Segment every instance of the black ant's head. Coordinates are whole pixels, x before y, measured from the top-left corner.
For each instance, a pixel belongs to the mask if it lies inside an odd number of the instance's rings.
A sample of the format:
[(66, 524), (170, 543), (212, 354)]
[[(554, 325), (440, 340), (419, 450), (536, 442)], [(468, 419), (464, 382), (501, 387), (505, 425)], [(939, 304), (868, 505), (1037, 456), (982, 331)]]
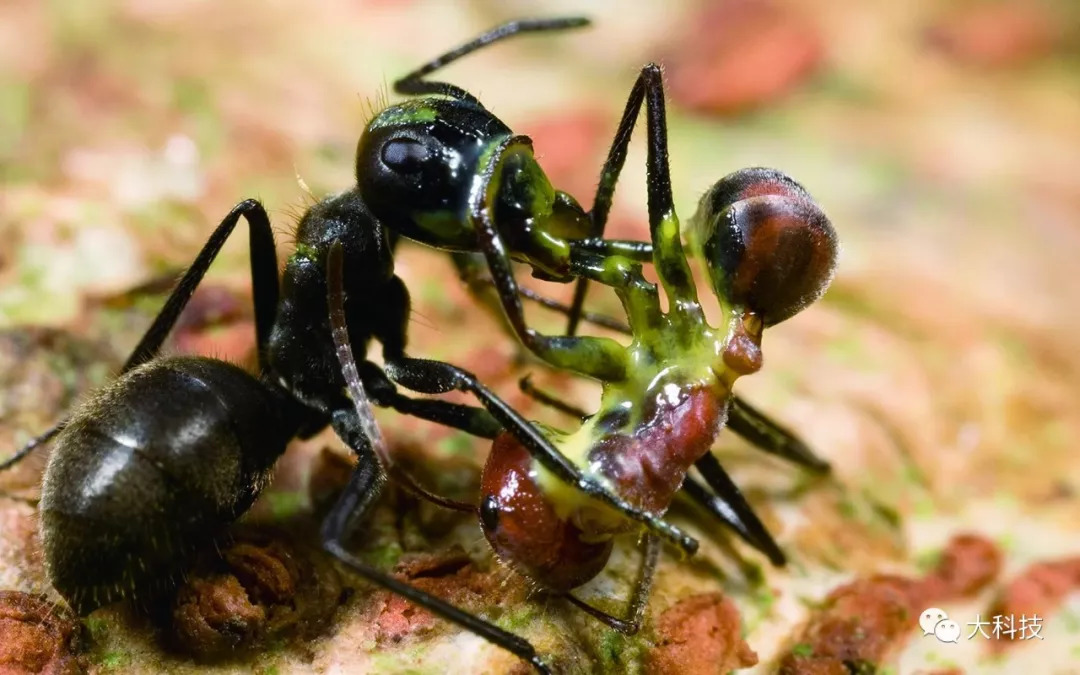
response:
[[(536, 251), (536, 242), (514, 239), (535, 230), (562, 237), (583, 236), (589, 221), (581, 207), (569, 196), (554, 189), (536, 159), (529, 138), (515, 135), (499, 119), (475, 102), (457, 99), (419, 98), (386, 108), (369, 123), (358, 144), (356, 170), (359, 193), (375, 217), (391, 232), (440, 248), (455, 250), (476, 250), (476, 233), (469, 217), (470, 209), (493, 208), (493, 218), (512, 249)], [(542, 256), (532, 261), (534, 267), (552, 273)]]
[(828, 219), (803, 187), (784, 173), (771, 169), (751, 168), (735, 172), (718, 181), (703, 197), (686, 233), (688, 240), (705, 262), (714, 290), (719, 298), (730, 307), (753, 315), (765, 326), (774, 325), (791, 317), (819, 298), (825, 291), (833, 276), (839, 247), (835, 232)]
[(380, 112), (367, 126), (358, 143), (356, 163), (356, 174), (360, 193), (375, 216), (390, 230), (431, 245), (448, 248), (468, 248), (473, 246), (472, 232), (463, 225), (470, 193), (485, 150), (511, 135), (510, 130), (492, 114), (473, 102), (452, 99), (420, 98), (393, 105)]

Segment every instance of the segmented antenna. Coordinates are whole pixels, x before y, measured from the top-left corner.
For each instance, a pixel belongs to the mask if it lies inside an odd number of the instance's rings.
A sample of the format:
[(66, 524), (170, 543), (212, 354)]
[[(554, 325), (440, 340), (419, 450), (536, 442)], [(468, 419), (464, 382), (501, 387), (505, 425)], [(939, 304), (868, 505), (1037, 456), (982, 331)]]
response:
[(388, 470), (392, 464), (385, 441), (375, 419), (372, 407), (359, 375), (356, 363), (350, 343), (344, 310), (343, 267), (343, 246), (337, 241), (330, 246), (328, 262), (328, 300), (330, 320), (335, 351), (349, 395), (359, 419), (362, 431), (369, 441), (375, 454), (384, 468)]
[(474, 512), (477, 508), (472, 504), (439, 496), (422, 487), (406, 470), (394, 463), (374, 416), (373, 409), (360, 378), (349, 338), (344, 308), (343, 271), (343, 248), (340, 241), (335, 241), (330, 247), (327, 265), (328, 297), (329, 313), (335, 351), (351, 399), (363, 432), (385, 473), (393, 479), (418, 496), (443, 507), (462, 512)]

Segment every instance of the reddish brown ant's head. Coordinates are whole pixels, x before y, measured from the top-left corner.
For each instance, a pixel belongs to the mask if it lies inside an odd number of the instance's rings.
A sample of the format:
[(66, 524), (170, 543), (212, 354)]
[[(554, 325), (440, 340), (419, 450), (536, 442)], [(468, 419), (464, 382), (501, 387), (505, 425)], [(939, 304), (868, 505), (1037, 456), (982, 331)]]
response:
[(482, 475), (479, 514), (484, 533), (497, 555), (547, 589), (555, 591), (568, 591), (592, 579), (604, 568), (612, 551), (612, 541), (608, 538), (595, 543), (585, 541), (581, 530), (568, 520), (560, 518), (535, 481), (532, 472), (533, 461), (527, 450), (512, 436), (505, 432), (495, 439)]
[(703, 198), (687, 232), (687, 237), (705, 262), (715, 291), (721, 300), (758, 318), (764, 326), (770, 326), (790, 318), (820, 297), (832, 280), (838, 251), (838, 239), (828, 219), (803, 187), (785, 174), (772, 169), (752, 168), (735, 172), (718, 181)]

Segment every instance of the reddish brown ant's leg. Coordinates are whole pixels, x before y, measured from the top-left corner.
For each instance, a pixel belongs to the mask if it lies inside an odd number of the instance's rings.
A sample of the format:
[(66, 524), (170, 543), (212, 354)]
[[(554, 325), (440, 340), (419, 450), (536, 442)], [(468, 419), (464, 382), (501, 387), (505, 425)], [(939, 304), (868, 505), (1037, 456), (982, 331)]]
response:
[(569, 593), (564, 596), (575, 606), (619, 632), (628, 635), (636, 634), (640, 628), (648, 601), (660, 551), (659, 541), (654, 535), (644, 534), (639, 545), (643, 559), (628, 607), (627, 619), (621, 619), (588, 604)]

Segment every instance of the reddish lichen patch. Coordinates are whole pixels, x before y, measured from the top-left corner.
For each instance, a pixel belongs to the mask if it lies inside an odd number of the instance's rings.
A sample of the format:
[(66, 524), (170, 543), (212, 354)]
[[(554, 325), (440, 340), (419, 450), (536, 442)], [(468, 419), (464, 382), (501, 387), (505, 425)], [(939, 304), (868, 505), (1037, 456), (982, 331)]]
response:
[(784, 675), (831, 672), (830, 668), (880, 663), (889, 653), (898, 647), (899, 639), (913, 628), (916, 612), (912, 600), (919, 595), (918, 581), (901, 577), (883, 575), (853, 582), (834, 590), (827, 598), (821, 611), (813, 617), (794, 647), (781, 661), (779, 671)]
[(277, 640), (313, 635), (326, 624), (340, 603), (341, 587), (339, 578), (319, 553), (288, 545), (279, 539), (244, 533), (244, 538), (224, 550), (219, 571), (194, 574), (178, 592), (173, 605), (173, 642), (181, 651), (203, 659), (212, 659), (240, 650), (252, 648), (272, 639)]
[(59, 607), (53, 605), (42, 596), (36, 596), (14, 591), (0, 591), (0, 673), (23, 674), (38, 673), (54, 675), (64, 675), (85, 672), (85, 667), (78, 656), (80, 645), (79, 624)]
[(1056, 25), (1060, 18), (1051, 15), (1051, 8), (1044, 3), (1007, 0), (965, 6), (940, 19), (928, 32), (928, 40), (958, 61), (985, 67), (1007, 67), (1023, 64), (1048, 53), (1061, 37)]
[(678, 674), (697, 675), (712, 675), (757, 665), (758, 657), (741, 636), (740, 618), (737, 609), (730, 599), (718, 592), (685, 598), (663, 612), (656, 623), (657, 642), (646, 655), (646, 671), (658, 675)]
[(917, 616), (925, 607), (942, 601), (970, 596), (982, 590), (995, 580), (1001, 568), (1001, 554), (992, 542), (978, 535), (965, 534), (954, 537), (946, 547), (936, 568), (922, 579), (890, 575), (876, 575), (838, 587), (826, 598), (820, 611), (814, 615), (790, 649), (780, 660), (778, 671), (784, 675), (804, 675), (848, 672), (852, 669), (879, 665), (898, 650), (917, 625)]
[(979, 535), (971, 534), (962, 534), (953, 538), (943, 552), (937, 566), (923, 581), (924, 586), (923, 593), (927, 596), (936, 599), (947, 599), (969, 597), (985, 588), (996, 579), (1000, 572), (1003, 562), (1001, 552), (994, 542)]
[[(495, 570), (484, 572), (477, 569), (463, 551), (457, 549), (440, 554), (425, 554), (408, 557), (396, 566), (393, 576), (468, 611), (491, 605), (491, 598), (498, 597), (502, 606), (511, 606), (524, 600), (527, 590), (521, 578), (516, 575), (508, 577)], [(393, 593), (382, 591), (376, 597), (375, 603), (379, 610), (375, 620), (377, 641), (397, 643), (413, 635), (425, 633), (436, 627), (435, 617), (425, 610)]]
[(791, 9), (770, 0), (725, 0), (710, 4), (694, 21), (694, 28), (689, 36), (679, 34), (680, 45), (670, 58), (666, 59), (669, 85), (673, 100), (685, 107), (718, 114), (735, 114), (773, 102), (793, 90), (817, 69), (823, 58), (823, 43), (817, 27)]
[(1059, 608), (1067, 595), (1080, 587), (1080, 558), (1069, 558), (1060, 560), (1033, 564), (1006, 585), (990, 610), (988, 616), (1012, 617), (1012, 633), (1002, 632), (991, 644), (992, 651), (1000, 651), (1019, 641), (1031, 638), (1033, 629), (1021, 627), (1021, 617), (1031, 618), (1037, 616), (1042, 621)]
[(179, 647), (186, 653), (205, 658), (235, 650), (253, 641), (263, 628), (266, 617), (265, 610), (252, 602), (244, 588), (235, 576), (226, 574), (191, 579), (179, 592), (173, 611), (174, 636)]

